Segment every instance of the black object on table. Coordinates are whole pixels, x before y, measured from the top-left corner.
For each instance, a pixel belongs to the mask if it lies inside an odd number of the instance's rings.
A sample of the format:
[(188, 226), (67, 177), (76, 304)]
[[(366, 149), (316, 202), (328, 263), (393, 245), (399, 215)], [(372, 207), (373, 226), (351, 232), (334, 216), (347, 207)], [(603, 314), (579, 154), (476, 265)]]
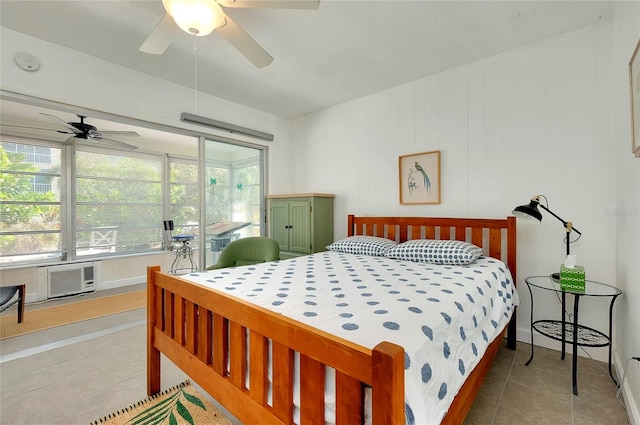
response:
[[(525, 365), (529, 365), (534, 355), (533, 332), (534, 330), (545, 336), (561, 342), (562, 346), (561, 359), (565, 359), (565, 343), (571, 343), (573, 348), (572, 371), (573, 394), (578, 396), (577, 383), (577, 346), (601, 347), (608, 346), (608, 361), (609, 373), (616, 386), (617, 382), (612, 373), (612, 348), (611, 344), (612, 330), (612, 318), (614, 302), (622, 291), (612, 286), (594, 281), (586, 280), (584, 290), (562, 289), (558, 280), (548, 276), (531, 276), (524, 279), (530, 292), (531, 308), (531, 356)], [(611, 297), (609, 313), (608, 335), (602, 332), (578, 323), (579, 304), (580, 298), (585, 296), (596, 297)], [(533, 320), (534, 302), (532, 287), (555, 292), (560, 294), (562, 307), (561, 320)], [(573, 323), (567, 322), (566, 317), (566, 294), (574, 295)]]

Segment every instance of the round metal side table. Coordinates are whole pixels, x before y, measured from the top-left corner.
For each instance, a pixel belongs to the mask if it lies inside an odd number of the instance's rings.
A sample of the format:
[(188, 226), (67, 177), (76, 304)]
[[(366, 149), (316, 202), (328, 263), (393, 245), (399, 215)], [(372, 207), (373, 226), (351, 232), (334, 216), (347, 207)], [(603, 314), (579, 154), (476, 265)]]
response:
[[(572, 365), (572, 372), (573, 394), (578, 396), (577, 383), (577, 346), (601, 347), (608, 346), (608, 361), (609, 373), (613, 381), (617, 384), (612, 372), (612, 348), (611, 344), (612, 330), (612, 318), (614, 302), (622, 291), (612, 286), (594, 281), (586, 280), (584, 290), (562, 289), (559, 281), (549, 276), (532, 276), (524, 278), (530, 293), (531, 321), (531, 356), (525, 365), (529, 365), (534, 355), (534, 347), (533, 340), (534, 330), (545, 336), (561, 342), (562, 346), (561, 360), (565, 360), (565, 343), (571, 343), (573, 348)], [(579, 303), (581, 297), (611, 297), (609, 312), (608, 334), (578, 323)], [(534, 320), (534, 300), (532, 288), (552, 291), (561, 295), (561, 303), (562, 307), (561, 320)], [(573, 323), (566, 321), (566, 294), (574, 296), (573, 317)]]

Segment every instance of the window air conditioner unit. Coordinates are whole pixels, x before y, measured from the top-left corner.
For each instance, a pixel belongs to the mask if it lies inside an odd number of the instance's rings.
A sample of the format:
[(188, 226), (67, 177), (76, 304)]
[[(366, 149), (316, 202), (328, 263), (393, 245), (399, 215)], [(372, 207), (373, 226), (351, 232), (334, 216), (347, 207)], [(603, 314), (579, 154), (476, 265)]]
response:
[(47, 294), (48, 298), (53, 298), (96, 291), (101, 275), (101, 262), (90, 262), (47, 267)]

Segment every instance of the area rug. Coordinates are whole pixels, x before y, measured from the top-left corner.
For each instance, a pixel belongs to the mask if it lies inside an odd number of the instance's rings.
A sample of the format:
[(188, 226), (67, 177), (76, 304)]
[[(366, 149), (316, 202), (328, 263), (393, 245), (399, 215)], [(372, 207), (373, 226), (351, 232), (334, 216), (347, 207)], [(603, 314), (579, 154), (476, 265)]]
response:
[(156, 425), (233, 425), (219, 410), (214, 407), (210, 401), (191, 386), (188, 380), (178, 385), (93, 422), (89, 425), (131, 425), (135, 424)]
[(68, 303), (52, 307), (30, 310), (28, 304), (24, 316), (23, 323), (17, 323), (17, 315), (9, 315), (0, 317), (0, 340), (54, 327), (105, 316), (135, 309), (146, 307), (146, 290), (142, 290), (115, 295), (101, 297)]

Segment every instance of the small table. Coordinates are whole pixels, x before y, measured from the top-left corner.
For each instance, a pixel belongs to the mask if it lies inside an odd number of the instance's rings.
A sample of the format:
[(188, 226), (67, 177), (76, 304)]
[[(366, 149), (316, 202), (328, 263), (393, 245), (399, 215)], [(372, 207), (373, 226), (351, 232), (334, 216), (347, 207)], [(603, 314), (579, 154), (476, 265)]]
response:
[[(531, 356), (525, 365), (529, 365), (534, 355), (533, 332), (534, 330), (545, 336), (562, 342), (562, 350), (561, 359), (564, 360), (565, 354), (565, 343), (572, 343), (573, 350), (572, 369), (573, 394), (578, 396), (577, 383), (577, 346), (601, 347), (608, 346), (609, 362), (609, 373), (613, 381), (618, 385), (612, 373), (612, 348), (611, 344), (612, 328), (612, 317), (614, 302), (622, 291), (612, 286), (594, 281), (586, 280), (584, 291), (565, 289), (560, 288), (560, 282), (550, 276), (531, 276), (524, 279), (530, 292), (531, 308)], [(585, 296), (598, 297), (612, 297), (609, 309), (609, 318), (608, 335), (602, 332), (578, 323), (579, 304), (580, 298)], [(532, 287), (555, 292), (561, 294), (561, 303), (562, 307), (561, 320), (533, 320), (534, 302)], [(566, 294), (574, 295), (573, 323), (568, 323), (565, 316)]]
[(251, 222), (219, 222), (206, 226), (206, 234), (211, 236), (211, 251), (216, 252), (221, 251), (231, 242), (240, 238), (240, 234), (235, 232), (251, 224)]
[[(193, 251), (188, 242), (196, 238), (194, 235), (186, 234), (184, 235), (180, 235), (172, 236), (172, 241), (183, 243), (179, 247), (175, 249), (175, 258), (171, 266), (169, 273), (173, 274), (177, 274), (179, 272), (177, 271), (194, 272), (198, 270), (194, 262), (193, 257)], [(179, 260), (182, 256), (183, 259), (188, 259), (190, 267), (185, 267), (179, 268), (178, 266)]]

